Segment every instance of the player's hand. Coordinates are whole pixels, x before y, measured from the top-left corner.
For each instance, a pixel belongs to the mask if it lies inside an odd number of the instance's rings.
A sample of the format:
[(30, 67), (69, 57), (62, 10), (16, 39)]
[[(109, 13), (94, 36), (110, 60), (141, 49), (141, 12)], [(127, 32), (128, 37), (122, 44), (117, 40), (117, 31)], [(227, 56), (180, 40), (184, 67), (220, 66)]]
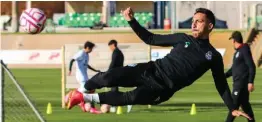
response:
[(234, 110), (233, 112), (232, 110), (232, 115), (236, 117), (242, 116), (250, 120), (252, 120), (252, 118), (250, 117), (245, 113), (238, 110)]
[(68, 76), (72, 75), (71, 74), (71, 71), (69, 71)]
[(126, 8), (128, 9), (122, 10), (121, 9), (121, 13), (127, 21), (131, 21), (134, 17), (134, 13), (131, 8), (131, 7)]
[(254, 90), (254, 84), (252, 83), (248, 83), (248, 90), (249, 92), (253, 92)]

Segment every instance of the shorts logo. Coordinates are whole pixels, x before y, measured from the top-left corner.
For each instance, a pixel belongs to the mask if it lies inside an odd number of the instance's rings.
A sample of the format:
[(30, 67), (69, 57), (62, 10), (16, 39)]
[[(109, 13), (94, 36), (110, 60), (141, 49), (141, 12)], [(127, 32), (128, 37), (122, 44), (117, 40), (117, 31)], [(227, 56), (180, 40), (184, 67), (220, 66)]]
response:
[(211, 60), (212, 58), (212, 53), (213, 52), (209, 51), (205, 54), (205, 56), (207, 60)]
[(160, 100), (160, 97), (157, 97), (154, 101), (156, 102)]
[(236, 91), (235, 90), (234, 95), (238, 95), (238, 92)]
[(134, 67), (138, 64), (130, 64), (126, 66), (133, 67)]

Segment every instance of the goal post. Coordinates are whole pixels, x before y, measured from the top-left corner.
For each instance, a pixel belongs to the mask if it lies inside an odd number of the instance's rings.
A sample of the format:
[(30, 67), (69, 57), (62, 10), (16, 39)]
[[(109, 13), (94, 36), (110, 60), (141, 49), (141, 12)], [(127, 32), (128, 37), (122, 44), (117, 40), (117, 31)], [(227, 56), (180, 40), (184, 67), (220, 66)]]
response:
[(66, 70), (65, 57), (65, 46), (62, 46), (61, 51), (61, 55), (62, 59), (60, 60), (62, 60), (61, 64), (62, 62), (61, 69), (61, 98), (62, 96), (61, 101), (62, 108), (65, 108), (64, 97), (65, 99), (65, 90), (66, 86), (65, 88), (66, 75), (65, 72), (66, 74)]
[(1, 113), (1, 122), (14, 122), (12, 121), (26, 122), (30, 121), (31, 122), (45, 122), (44, 118), (41, 115), (22, 88), (13, 74), (3, 62), (0, 58), (0, 64), (1, 84), (1, 88), (0, 92), (1, 96), (1, 103), (0, 101), (1, 107), (0, 105)]
[(1, 113), (0, 111), (0, 115), (1, 119), (0, 117), (0, 122), (4, 122), (4, 104), (3, 100), (4, 96), (3, 91), (4, 75), (4, 70), (2, 66), (2, 64), (4, 64), (2, 60), (0, 58), (0, 66), (1, 64), (0, 69), (0, 76), (1, 74), (0, 79), (0, 96), (1, 94), (0, 99), (1, 99), (0, 102), (0, 109)]
[[(65, 106), (64, 100), (66, 92), (69, 89), (77, 88), (80, 86), (76, 80), (75, 75), (75, 63), (72, 68), (72, 72), (70, 76), (67, 75), (69, 70), (69, 65), (70, 61), (72, 58), (78, 51), (83, 49), (83, 44), (67, 44), (62, 47), (62, 75), (61, 84), (62, 100), (61, 98), (62, 104), (62, 108), (66, 107)], [(151, 54), (150, 53), (150, 46), (147, 45), (143, 43), (120, 43), (119, 45), (118, 43), (118, 48), (123, 52), (124, 56), (124, 65), (132, 64), (137, 63), (141, 63), (150, 61)], [(96, 43), (96, 45), (93, 50), (89, 55), (89, 64), (96, 69), (100, 70), (101, 71), (107, 71), (111, 61), (112, 52), (110, 50), (107, 43)], [(90, 78), (96, 74), (96, 72), (92, 72), (94, 71), (88, 69), (88, 77)]]

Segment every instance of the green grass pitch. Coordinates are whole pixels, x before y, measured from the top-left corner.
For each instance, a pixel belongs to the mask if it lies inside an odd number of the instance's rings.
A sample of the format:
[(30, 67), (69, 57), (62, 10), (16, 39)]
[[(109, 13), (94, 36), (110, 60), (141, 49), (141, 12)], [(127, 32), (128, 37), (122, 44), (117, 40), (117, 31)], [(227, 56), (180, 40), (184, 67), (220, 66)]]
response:
[[(71, 110), (66, 110), (61, 108), (61, 74), (60, 69), (13, 69), (11, 70), (19, 82), (34, 104), (48, 122), (223, 122), (227, 115), (228, 111), (215, 88), (211, 73), (209, 72), (207, 73), (201, 78), (192, 85), (174, 94), (174, 95), (170, 100), (166, 102), (156, 106), (152, 106), (150, 109), (145, 106), (133, 106), (133, 110), (129, 113), (125, 113), (125, 106), (124, 109), (124, 113), (121, 115), (111, 114), (95, 115), (87, 113), (82, 113), (80, 109), (76, 107)], [(256, 118), (257, 122), (262, 122), (262, 75), (262, 69), (257, 69), (257, 73), (255, 81), (255, 91), (251, 95), (251, 102)], [(195, 103), (197, 108), (197, 114), (193, 116), (189, 114), (192, 103)], [(49, 101), (52, 104), (53, 112), (50, 116), (46, 114), (46, 108)], [(245, 118), (237, 118), (234, 122), (246, 122)], [(228, 81), (231, 87), (232, 82), (231, 77)]]

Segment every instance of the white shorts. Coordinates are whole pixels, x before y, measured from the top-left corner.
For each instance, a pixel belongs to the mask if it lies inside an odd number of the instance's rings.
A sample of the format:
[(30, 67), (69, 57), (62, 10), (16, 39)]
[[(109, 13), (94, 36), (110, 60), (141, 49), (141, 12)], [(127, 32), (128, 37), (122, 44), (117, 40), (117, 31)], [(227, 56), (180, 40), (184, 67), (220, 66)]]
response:
[(81, 85), (86, 84), (84, 83), (88, 80), (88, 76), (87, 73), (83, 73), (79, 71), (77, 71), (76, 74), (76, 79), (79, 83)]

